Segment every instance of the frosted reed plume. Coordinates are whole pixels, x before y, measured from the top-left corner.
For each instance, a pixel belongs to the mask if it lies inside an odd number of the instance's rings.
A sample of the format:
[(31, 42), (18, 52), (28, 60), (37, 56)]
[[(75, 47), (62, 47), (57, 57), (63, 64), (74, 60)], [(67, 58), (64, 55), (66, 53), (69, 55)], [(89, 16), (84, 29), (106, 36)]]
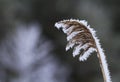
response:
[(110, 73), (108, 67), (106, 58), (102, 48), (101, 47), (99, 40), (96, 36), (95, 31), (94, 29), (90, 28), (90, 24), (89, 26), (85, 20), (81, 20), (69, 19), (71, 20), (66, 20), (60, 21), (55, 24), (55, 28), (56, 26), (59, 30), (61, 27), (63, 31), (66, 35), (67, 33), (67, 39), (68, 43), (66, 47), (66, 51), (69, 50), (69, 49), (74, 47), (73, 53), (73, 57), (75, 57), (75, 56), (80, 54), (79, 60), (82, 61), (88, 60), (87, 59), (91, 54), (91, 53), (95, 52), (97, 53), (97, 57), (98, 57), (102, 72), (104, 80), (104, 82), (112, 82), (111, 80)]

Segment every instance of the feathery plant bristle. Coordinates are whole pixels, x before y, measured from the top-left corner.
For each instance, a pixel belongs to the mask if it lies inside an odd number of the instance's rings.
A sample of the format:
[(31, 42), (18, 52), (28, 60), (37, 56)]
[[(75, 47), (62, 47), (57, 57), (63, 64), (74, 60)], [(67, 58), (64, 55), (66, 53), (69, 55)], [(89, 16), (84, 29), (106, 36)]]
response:
[(88, 22), (84, 20), (80, 20), (70, 19), (71, 20), (66, 20), (60, 21), (55, 24), (55, 28), (56, 26), (59, 30), (61, 28), (66, 35), (67, 33), (67, 38), (68, 44), (66, 46), (66, 51), (69, 50), (69, 49), (74, 47), (73, 53), (73, 57), (75, 57), (75, 56), (80, 54), (79, 59), (80, 61), (84, 61), (88, 59), (87, 58), (92, 54), (90, 53), (96, 52), (99, 60), (103, 75), (104, 79), (104, 82), (112, 82), (110, 77), (110, 73), (109, 72), (107, 63), (106, 58), (99, 42), (99, 39), (96, 37), (95, 30), (92, 28), (89, 27), (91, 26), (86, 23)]
[[(81, 61), (83, 61), (87, 59), (90, 55), (92, 53), (97, 50), (96, 49), (96, 48), (94, 40), (91, 33), (86, 27), (90, 27), (86, 24), (88, 23), (84, 20), (78, 21), (80, 20), (74, 20), (70, 19), (72, 20), (64, 20), (56, 23), (55, 25), (58, 29), (62, 28), (63, 32), (67, 34), (67, 39), (68, 43), (66, 47), (66, 50), (68, 50), (73, 47), (74, 47), (73, 53), (73, 57), (75, 57), (75, 56), (80, 54), (81, 55), (79, 59)], [(88, 53), (85, 53), (86, 52)], [(87, 56), (84, 56), (85, 55)]]

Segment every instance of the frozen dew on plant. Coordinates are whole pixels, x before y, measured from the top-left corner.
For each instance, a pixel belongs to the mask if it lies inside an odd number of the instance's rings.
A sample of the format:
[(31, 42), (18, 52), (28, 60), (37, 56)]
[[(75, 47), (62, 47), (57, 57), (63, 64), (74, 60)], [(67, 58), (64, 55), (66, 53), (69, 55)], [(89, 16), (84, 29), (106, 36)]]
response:
[(61, 28), (66, 35), (67, 33), (67, 39), (68, 43), (66, 47), (66, 51), (69, 50), (69, 49), (74, 47), (73, 53), (73, 57), (77, 56), (75, 55), (80, 55), (79, 58), (80, 61), (84, 61), (87, 60), (88, 57), (94, 52), (96, 52), (99, 60), (103, 76), (104, 80), (104, 82), (112, 82), (111, 79), (108, 67), (106, 58), (102, 48), (101, 47), (99, 40), (96, 36), (95, 30), (94, 29), (90, 27), (91, 26), (87, 24), (87, 21), (83, 20), (69, 19), (71, 20), (66, 20), (60, 21), (56, 23), (55, 24), (55, 28), (56, 26), (59, 30)]
[[(94, 40), (91, 33), (90, 32), (86, 27), (90, 27), (87, 25), (87, 22), (83, 20), (79, 21), (80, 20), (74, 20), (70, 19), (72, 20), (64, 20), (56, 23), (55, 25), (58, 29), (61, 28), (65, 31), (63, 32), (67, 34), (67, 39), (68, 43), (66, 47), (66, 50), (70, 50), (69, 49), (74, 47), (73, 53), (73, 57), (75, 57), (75, 56), (80, 54), (81, 55), (79, 59), (81, 60), (79, 61), (83, 61), (87, 59), (87, 58), (90, 54), (91, 53), (93, 52), (96, 51), (95, 44)], [(83, 52), (80, 51), (83, 49)], [(80, 27), (82, 28), (79, 28)], [(92, 49), (92, 52), (91, 51)], [(85, 53), (86, 52), (88, 53)], [(87, 56), (84, 56), (85, 55)]]

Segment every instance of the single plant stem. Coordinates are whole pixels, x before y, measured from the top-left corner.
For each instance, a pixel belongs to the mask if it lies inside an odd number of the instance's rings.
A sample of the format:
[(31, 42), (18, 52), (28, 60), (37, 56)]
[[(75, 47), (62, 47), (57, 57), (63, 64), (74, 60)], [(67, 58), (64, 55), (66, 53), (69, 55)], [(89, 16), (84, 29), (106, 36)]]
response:
[(104, 78), (104, 82), (106, 82), (106, 78), (103, 66), (100, 55), (98, 52), (97, 54), (99, 61), (102, 72), (103, 78)]
[[(99, 60), (100, 66), (101, 67), (102, 75), (103, 75), (104, 82), (109, 82), (107, 81), (107, 76), (105, 71), (105, 68), (104, 68), (103, 61), (99, 51), (97, 47), (97, 56)], [(106, 62), (106, 63), (108, 63)], [(106, 61), (106, 60), (105, 60)], [(107, 65), (107, 64), (106, 64)], [(107, 70), (108, 70), (108, 69)]]

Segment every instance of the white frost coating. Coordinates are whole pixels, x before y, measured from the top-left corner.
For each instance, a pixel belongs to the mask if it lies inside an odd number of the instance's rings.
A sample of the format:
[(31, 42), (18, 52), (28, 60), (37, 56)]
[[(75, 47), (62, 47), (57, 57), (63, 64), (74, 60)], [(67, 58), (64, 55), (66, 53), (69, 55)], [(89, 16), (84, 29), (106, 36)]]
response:
[(71, 22), (75, 21), (87, 27), (88, 25), (86, 20), (73, 19), (69, 19), (71, 20), (64, 20), (60, 22), (72, 21)]
[(72, 32), (68, 37), (67, 35), (67, 41), (68, 41), (78, 34), (79, 33), (83, 32), (83, 30), (81, 31)]
[(67, 51), (75, 45), (75, 43), (72, 43), (66, 46), (66, 51)]
[(75, 50), (73, 52), (73, 57), (74, 57), (79, 54), (81, 49), (81, 45), (79, 45), (74, 48)]
[(87, 22), (88, 21), (82, 20), (71, 19), (69, 20), (65, 20), (55, 23), (55, 27), (59, 28), (58, 29), (62, 28), (63, 32), (66, 33), (69, 31), (69, 32), (75, 27), (73, 26), (72, 26), (67, 29), (64, 27), (68, 27), (66, 26), (68, 25), (63, 23), (67, 21), (72, 21), (70, 22), (75, 21), (87, 27), (88, 27)]
[(91, 47), (92, 48), (90, 48), (81, 56), (79, 58), (80, 61), (84, 61), (87, 60), (87, 59), (91, 54), (92, 53), (95, 51), (96, 51), (96, 49)]
[(102, 64), (103, 64), (103, 67), (106, 78), (106, 82), (112, 82), (111, 79), (110, 73), (108, 67), (108, 66), (105, 55), (102, 48), (101, 47), (100, 43), (99, 42), (99, 38), (98, 40), (96, 36), (94, 36), (94, 37), (96, 44), (97, 47), (99, 51)]
[(112, 82), (111, 79), (110, 73), (108, 67), (108, 66), (105, 55), (102, 48), (101, 47), (99, 40), (96, 36), (95, 32), (96, 32), (92, 27), (91, 29), (89, 25), (87, 25), (87, 27), (91, 33), (96, 43), (96, 45), (99, 51), (101, 60), (103, 67), (106, 79), (106, 82)]
[(66, 29), (67, 28), (64, 28), (68, 26), (66, 24), (63, 29), (62, 27), (63, 32), (68, 34), (69, 33), (74, 29), (74, 26), (70, 26), (70, 27)]
[(87, 21), (85, 20), (74, 19), (71, 19), (67, 20), (59, 21), (62, 22), (71, 21), (71, 22), (75, 21), (86, 26), (87, 26)]
[(75, 26), (71, 26), (67, 29), (65, 30), (69, 33), (73, 30)]
[(85, 43), (82, 47), (81, 45), (76, 46), (74, 51), (73, 52), (73, 57), (74, 57), (79, 54), (81, 49), (85, 49), (89, 46), (87, 42), (86, 45)]
[(79, 21), (83, 23), (82, 24), (86, 26), (87, 29), (88, 27), (88, 29), (91, 33), (96, 43), (96, 45), (99, 51), (102, 64), (103, 64), (103, 67), (106, 79), (106, 82), (112, 82), (111, 79), (110, 73), (108, 67), (108, 66), (105, 55), (102, 48), (101, 47), (99, 40), (96, 36), (95, 32), (96, 32), (92, 27), (91, 29), (89, 24), (88, 26), (86, 21)]
[(67, 30), (64, 28), (62, 28), (62, 31), (65, 33), (67, 33)]
[[(96, 31), (92, 28), (89, 27), (91, 26), (87, 24), (87, 21), (83, 20), (69, 19), (71, 20), (64, 20), (60, 22), (72, 21), (70, 22), (75, 21), (83, 25), (89, 30), (93, 37), (95, 41), (96, 45), (96, 46), (98, 49), (98, 53), (100, 53), (100, 57), (102, 65), (103, 65), (103, 69), (105, 74), (106, 80), (106, 82), (112, 82), (111, 79), (110, 72), (109, 72), (107, 63), (105, 55), (102, 48), (101, 47), (99, 40), (96, 36), (96, 32), (95, 34)], [(86, 59), (88, 58), (90, 54), (89, 53), (94, 51), (94, 50), (90, 48), (91, 49), (87, 51), (84, 55), (80, 57), (80, 61), (88, 60)], [(73, 53), (73, 57), (74, 57), (79, 54), (80, 50), (81, 48), (82, 50), (82, 47), (85, 48), (89, 45), (87, 45), (83, 47), (84, 46), (81, 47), (79, 44), (76, 48), (75, 46), (75, 49)], [(56, 23), (55, 25), (58, 29), (62, 27), (63, 27), (63, 29), (64, 33), (70, 32), (69, 29), (64, 29), (65, 25), (62, 23)], [(66, 49), (67, 51), (70, 47), (71, 46), (73, 47), (73, 44), (72, 44), (69, 46), (67, 46)], [(71, 36), (69, 36), (71, 39), (72, 34)], [(72, 30), (71, 27), (70, 29)]]
[(63, 27), (62, 26), (61, 23), (55, 23), (55, 27), (59, 29)]
[(87, 27), (88, 25), (88, 24), (86, 20), (80, 20), (79, 23), (80, 23)]
[(64, 23), (58, 22), (59, 23), (55, 23), (55, 27), (59, 28), (57, 29), (63, 28), (65, 24)]
[(68, 24), (66, 24), (59, 22), (55, 24), (55, 27), (59, 29), (62, 28), (62, 31), (65, 33), (67, 33), (67, 28), (66, 30), (67, 25)]

